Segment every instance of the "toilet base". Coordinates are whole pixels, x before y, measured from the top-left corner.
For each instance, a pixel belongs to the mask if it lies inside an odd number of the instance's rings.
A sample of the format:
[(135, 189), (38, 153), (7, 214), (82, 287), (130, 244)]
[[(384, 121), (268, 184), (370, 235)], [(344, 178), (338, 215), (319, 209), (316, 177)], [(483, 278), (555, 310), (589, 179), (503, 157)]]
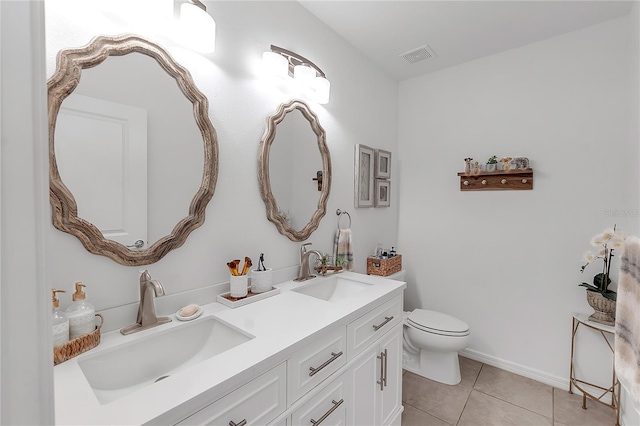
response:
[(458, 352), (434, 352), (422, 349), (419, 355), (405, 350), (403, 354), (403, 369), (428, 379), (449, 385), (456, 385), (460, 383), (461, 379), (458, 356)]

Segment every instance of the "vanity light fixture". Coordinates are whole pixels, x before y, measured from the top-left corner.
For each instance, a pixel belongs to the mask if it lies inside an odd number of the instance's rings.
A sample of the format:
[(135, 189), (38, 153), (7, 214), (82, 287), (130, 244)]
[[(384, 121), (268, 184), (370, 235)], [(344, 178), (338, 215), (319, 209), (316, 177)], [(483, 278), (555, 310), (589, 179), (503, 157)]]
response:
[(206, 7), (200, 0), (190, 0), (180, 4), (179, 15), (179, 20), (185, 43), (190, 47), (204, 53), (213, 53), (215, 49), (215, 38), (216, 24), (214, 18), (206, 11)]
[(271, 50), (263, 53), (263, 65), (265, 72), (268, 76), (277, 77), (284, 79), (291, 79), (305, 90), (311, 91), (315, 101), (321, 104), (325, 104), (329, 102), (330, 92), (330, 83), (325, 74), (319, 67), (309, 60), (291, 51), (281, 48), (277, 46), (271, 45)]

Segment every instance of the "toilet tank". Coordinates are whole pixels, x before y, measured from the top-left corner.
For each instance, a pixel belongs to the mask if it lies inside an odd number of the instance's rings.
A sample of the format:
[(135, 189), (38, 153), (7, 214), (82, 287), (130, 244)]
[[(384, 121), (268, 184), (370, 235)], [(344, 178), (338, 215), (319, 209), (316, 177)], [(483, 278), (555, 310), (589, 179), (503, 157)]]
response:
[(385, 278), (400, 281), (405, 281), (405, 275), (406, 271), (403, 269), (395, 273), (385, 277)]

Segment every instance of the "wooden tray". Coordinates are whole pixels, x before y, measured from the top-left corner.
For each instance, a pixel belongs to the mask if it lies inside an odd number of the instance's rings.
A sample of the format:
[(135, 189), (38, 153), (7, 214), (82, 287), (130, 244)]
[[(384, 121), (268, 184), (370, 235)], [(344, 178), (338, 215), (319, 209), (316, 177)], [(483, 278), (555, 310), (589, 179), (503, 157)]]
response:
[(240, 298), (236, 298), (231, 296), (229, 292), (217, 295), (217, 301), (229, 307), (234, 308), (258, 301), (276, 295), (280, 293), (280, 289), (272, 287), (272, 289), (265, 292), (259, 293), (253, 293), (249, 288), (247, 296)]

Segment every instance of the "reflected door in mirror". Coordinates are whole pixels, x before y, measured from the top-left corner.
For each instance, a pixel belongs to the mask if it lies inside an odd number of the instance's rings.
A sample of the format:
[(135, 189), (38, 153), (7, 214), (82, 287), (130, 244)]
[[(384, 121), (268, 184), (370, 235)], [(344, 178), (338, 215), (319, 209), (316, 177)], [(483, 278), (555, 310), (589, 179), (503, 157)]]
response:
[(279, 210), (288, 220), (290, 226), (297, 231), (302, 230), (316, 210), (320, 194), (317, 189), (317, 181), (312, 180), (322, 168), (322, 158), (318, 147), (317, 138), (308, 121), (299, 110), (293, 110), (284, 117), (277, 127), (276, 135), (271, 148), (269, 170), (273, 194), (277, 202)]
[(63, 103), (59, 113), (55, 136), (56, 140), (55, 150), (61, 177), (76, 199), (79, 216), (93, 223), (105, 237), (129, 247), (140, 239), (146, 246), (147, 240), (147, 111), (144, 109), (72, 93)]

